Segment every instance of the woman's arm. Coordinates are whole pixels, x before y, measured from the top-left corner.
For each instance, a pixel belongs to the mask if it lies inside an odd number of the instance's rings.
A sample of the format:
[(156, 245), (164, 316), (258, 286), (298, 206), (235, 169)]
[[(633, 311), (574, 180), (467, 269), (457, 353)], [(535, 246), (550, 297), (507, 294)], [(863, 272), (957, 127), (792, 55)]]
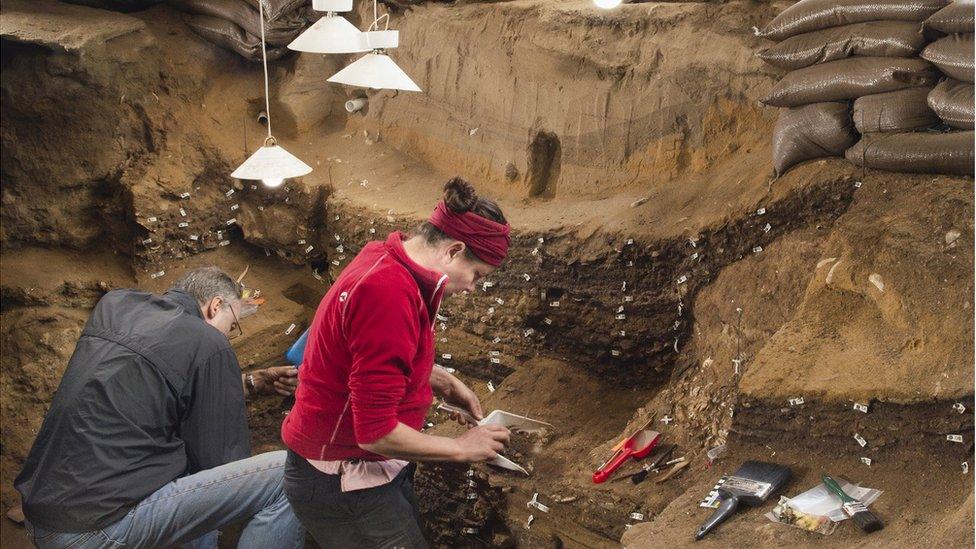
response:
[(478, 462), (493, 459), (509, 441), (509, 430), (501, 426), (493, 425), (472, 428), (458, 438), (453, 439), (447, 437), (428, 435), (415, 430), (399, 422), (391, 432), (372, 443), (358, 445), (363, 449), (389, 458), (409, 460), (426, 461)]

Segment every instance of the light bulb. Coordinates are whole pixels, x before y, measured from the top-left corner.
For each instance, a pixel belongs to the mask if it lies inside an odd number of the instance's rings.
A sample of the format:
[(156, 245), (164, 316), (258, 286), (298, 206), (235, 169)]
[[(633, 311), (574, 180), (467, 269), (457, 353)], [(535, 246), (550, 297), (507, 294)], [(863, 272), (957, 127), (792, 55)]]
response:
[(612, 9), (618, 7), (622, 2), (622, 0), (593, 0), (594, 4), (598, 7), (604, 9)]
[(261, 180), (264, 185), (271, 188), (279, 187), (284, 182), (284, 178), (267, 178)]

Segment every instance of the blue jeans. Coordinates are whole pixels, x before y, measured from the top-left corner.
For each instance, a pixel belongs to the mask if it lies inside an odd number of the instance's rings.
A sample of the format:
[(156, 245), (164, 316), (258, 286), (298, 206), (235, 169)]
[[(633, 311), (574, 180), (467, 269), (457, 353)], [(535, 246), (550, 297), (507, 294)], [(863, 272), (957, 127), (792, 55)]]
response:
[(151, 548), (178, 545), (200, 548), (217, 548), (217, 529), (238, 521), (250, 518), (241, 535), (238, 548), (303, 548), (305, 532), (291, 509), (283, 490), (283, 474), (286, 452), (279, 451), (262, 454), (174, 480), (139, 502), (124, 518), (102, 529), (80, 533), (52, 532), (27, 524), (29, 536), (40, 549), (114, 549), (122, 547)]

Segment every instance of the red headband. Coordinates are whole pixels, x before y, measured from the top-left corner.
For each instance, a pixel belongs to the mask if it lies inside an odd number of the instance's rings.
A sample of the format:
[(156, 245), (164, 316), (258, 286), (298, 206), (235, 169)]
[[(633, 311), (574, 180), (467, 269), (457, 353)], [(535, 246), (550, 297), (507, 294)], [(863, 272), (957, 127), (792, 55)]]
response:
[(501, 224), (471, 212), (458, 214), (450, 210), (441, 199), (436, 206), (428, 221), (450, 237), (465, 243), (477, 257), (486, 263), (496, 267), (500, 265), (507, 255), (510, 239), (510, 226), (506, 224)]

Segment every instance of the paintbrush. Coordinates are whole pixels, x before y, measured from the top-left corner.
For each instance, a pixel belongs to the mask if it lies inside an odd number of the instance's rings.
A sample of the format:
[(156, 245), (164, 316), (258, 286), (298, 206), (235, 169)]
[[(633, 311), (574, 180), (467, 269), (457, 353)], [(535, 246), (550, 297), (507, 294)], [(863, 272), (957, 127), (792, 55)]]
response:
[(866, 533), (871, 533), (883, 528), (883, 523), (874, 513), (870, 511), (864, 503), (846, 494), (839, 484), (830, 476), (823, 474), (822, 481), (826, 487), (838, 497), (843, 503), (843, 510), (853, 521), (860, 529)]
[(763, 503), (775, 492), (785, 485), (791, 474), (790, 469), (784, 466), (765, 462), (753, 461), (747, 461), (732, 475), (725, 482), (718, 490), (720, 504), (709, 519), (701, 526), (696, 534), (695, 539), (700, 540), (719, 524), (733, 514), (741, 503), (751, 506), (757, 506)]

